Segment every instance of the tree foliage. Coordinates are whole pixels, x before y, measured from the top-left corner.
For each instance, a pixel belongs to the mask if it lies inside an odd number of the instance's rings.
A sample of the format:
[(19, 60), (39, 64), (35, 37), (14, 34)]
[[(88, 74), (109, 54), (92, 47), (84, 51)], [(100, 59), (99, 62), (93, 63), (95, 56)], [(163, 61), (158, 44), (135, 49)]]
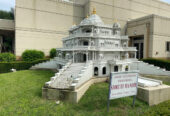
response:
[(0, 19), (9, 19), (13, 20), (14, 18), (14, 9), (12, 7), (10, 11), (8, 11), (0, 10)]

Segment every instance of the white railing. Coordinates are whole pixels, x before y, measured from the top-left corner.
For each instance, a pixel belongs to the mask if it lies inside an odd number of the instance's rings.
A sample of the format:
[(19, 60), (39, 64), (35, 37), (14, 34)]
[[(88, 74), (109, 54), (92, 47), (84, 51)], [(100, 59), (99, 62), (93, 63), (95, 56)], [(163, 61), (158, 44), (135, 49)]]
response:
[(71, 88), (74, 88), (75, 89), (79, 87), (84, 83), (92, 78), (92, 68), (93, 70), (92, 65), (92, 61), (88, 61), (90, 62), (86, 63), (82, 70), (80, 72), (77, 76), (78, 77), (73, 78), (73, 84), (72, 82)]
[(119, 64), (128, 63), (132, 63), (138, 61), (136, 58), (130, 58), (126, 59), (118, 59), (110, 60), (109, 63), (112, 64), (112, 63), (115, 64)]
[(52, 79), (44, 84), (46, 85), (44, 86), (49, 87), (51, 83), (52, 83), (64, 73), (64, 71), (65, 71), (69, 68), (72, 63), (70, 60), (62, 69), (59, 69), (59, 72), (54, 75), (56, 76), (50, 78)]

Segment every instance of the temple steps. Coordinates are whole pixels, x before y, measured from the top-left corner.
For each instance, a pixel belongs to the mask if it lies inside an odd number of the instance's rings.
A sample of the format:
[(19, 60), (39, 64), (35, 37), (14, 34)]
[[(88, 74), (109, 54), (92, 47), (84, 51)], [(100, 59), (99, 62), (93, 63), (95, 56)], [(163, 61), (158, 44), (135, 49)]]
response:
[(139, 70), (140, 72), (140, 74), (153, 75), (159, 75), (166, 76), (170, 76), (170, 71), (165, 71), (167, 70), (162, 68), (149, 64), (142, 61), (138, 61), (140, 62), (135, 62), (131, 64), (130, 63), (131, 70)]
[(79, 74), (85, 65), (85, 63), (74, 63), (70, 65), (64, 72), (59, 75), (61, 76), (52, 77), (51, 79), (51, 83), (49, 85), (50, 88), (63, 89), (70, 89), (70, 87), (73, 82), (74, 78), (76, 78)]

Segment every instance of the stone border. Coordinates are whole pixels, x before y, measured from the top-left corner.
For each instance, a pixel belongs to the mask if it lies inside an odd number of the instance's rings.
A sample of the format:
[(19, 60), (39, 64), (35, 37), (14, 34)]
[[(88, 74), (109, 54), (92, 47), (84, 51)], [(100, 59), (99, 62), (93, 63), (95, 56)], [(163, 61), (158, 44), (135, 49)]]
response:
[[(65, 101), (71, 103), (78, 103), (79, 101), (92, 84), (98, 83), (105, 82), (108, 80), (108, 77), (102, 78), (98, 78), (96, 77), (91, 79), (82, 85), (82, 86), (75, 90), (62, 90), (50, 88), (47, 88), (43, 87), (42, 90), (42, 96), (44, 99), (53, 100), (58, 100)], [(143, 101), (147, 102), (149, 105), (150, 106), (156, 105), (160, 103), (165, 101), (170, 100), (170, 86), (166, 85), (159, 85), (161, 86), (151, 87), (139, 87), (138, 85), (138, 91), (137, 98), (142, 100)]]
[(166, 85), (159, 85), (161, 86), (151, 87), (138, 87), (138, 91), (137, 98), (138, 98), (148, 103), (150, 107), (151, 106), (156, 105), (160, 103), (165, 101), (170, 100), (170, 86)]
[(79, 101), (82, 97), (92, 84), (104, 82), (105, 82), (109, 79), (106, 77), (102, 78), (93, 78), (88, 81), (82, 85), (82, 86), (75, 90), (62, 90), (50, 88), (47, 88), (43, 87), (42, 90), (42, 96), (44, 99), (53, 100), (59, 100), (66, 101), (70, 103), (78, 103)]

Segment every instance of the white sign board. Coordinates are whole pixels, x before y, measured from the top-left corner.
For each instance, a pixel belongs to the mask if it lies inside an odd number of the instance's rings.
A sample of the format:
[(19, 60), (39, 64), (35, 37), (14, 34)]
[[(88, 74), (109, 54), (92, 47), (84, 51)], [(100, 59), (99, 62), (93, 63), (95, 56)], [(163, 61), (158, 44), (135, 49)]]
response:
[(122, 98), (123, 97), (133, 96), (137, 95), (138, 77), (138, 73), (136, 72), (119, 72), (117, 73), (112, 73), (110, 79), (109, 97), (110, 101), (112, 99)]

